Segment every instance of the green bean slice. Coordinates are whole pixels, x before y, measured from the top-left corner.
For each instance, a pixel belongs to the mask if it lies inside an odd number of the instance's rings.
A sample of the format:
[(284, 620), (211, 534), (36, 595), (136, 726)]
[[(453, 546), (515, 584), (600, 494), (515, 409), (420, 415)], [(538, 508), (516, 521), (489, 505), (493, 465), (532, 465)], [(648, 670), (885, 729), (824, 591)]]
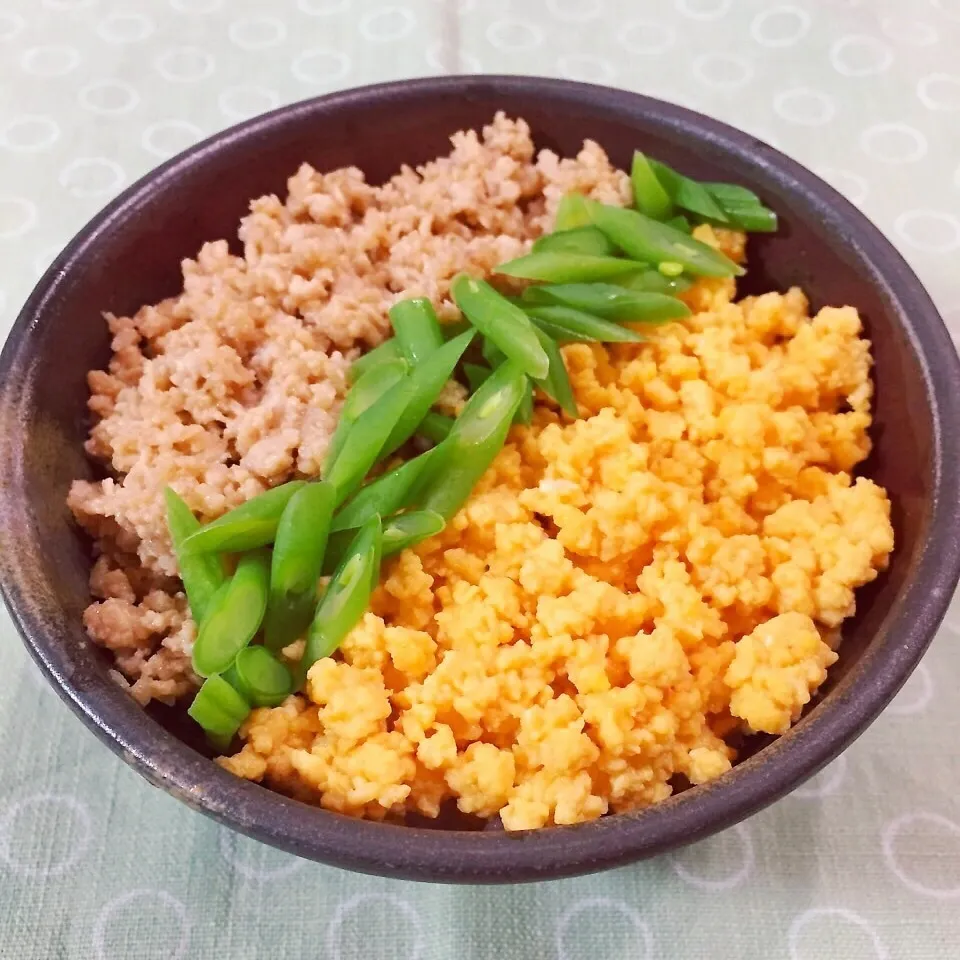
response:
[(589, 255), (562, 251), (548, 251), (526, 255), (496, 267), (496, 273), (520, 279), (554, 283), (589, 282), (604, 280), (644, 269), (645, 265), (621, 258)]
[(657, 220), (666, 220), (673, 212), (673, 203), (663, 183), (659, 180), (650, 160), (639, 150), (634, 153), (631, 171), (631, 180), (635, 208), (647, 216)]
[(688, 272), (697, 275), (724, 277), (743, 274), (743, 269), (716, 250), (676, 229), (647, 217), (637, 211), (590, 202), (589, 208), (595, 223), (609, 238), (634, 259), (657, 264), (664, 261), (680, 262)]
[(264, 624), (264, 642), (271, 651), (277, 652), (299, 638), (308, 627), (316, 604), (316, 592), (332, 518), (336, 494), (335, 488), (329, 482), (307, 483), (288, 502), (279, 522), (272, 557), (268, 603)]
[(330, 656), (359, 621), (368, 606), (374, 583), (379, 574), (378, 563), (382, 541), (382, 527), (379, 515), (375, 515), (363, 524), (353, 538), (343, 558), (334, 572), (318, 605), (308, 633), (304, 656), (298, 670), (299, 687), (310, 668), (318, 659)]
[(211, 600), (226, 578), (221, 558), (215, 554), (199, 554), (192, 556), (184, 554), (183, 545), (187, 538), (201, 529), (201, 525), (186, 503), (169, 485), (164, 491), (168, 526), (192, 619), (199, 625)]
[(417, 429), (416, 433), (437, 445), (448, 436), (454, 422), (453, 418), (431, 410), (423, 419)]
[(547, 378), (536, 382), (542, 391), (557, 403), (570, 417), (577, 418), (579, 414), (569, 377), (562, 355), (555, 341), (542, 331), (537, 330), (542, 345), (550, 358), (550, 370)]
[(568, 193), (561, 198), (556, 211), (554, 227), (554, 231), (564, 231), (591, 225), (591, 219), (585, 196), (578, 193)]
[(519, 366), (511, 360), (501, 365), (470, 399), (455, 423), (450, 435), (437, 447), (437, 459), (424, 474), (424, 490), (417, 500), (419, 509), (435, 512), (448, 521), (461, 507), (503, 446), (515, 414), (527, 389), (529, 381)]
[(409, 494), (417, 480), (430, 461), (434, 451), (432, 449), (367, 483), (334, 515), (331, 527), (331, 532), (353, 529), (358, 527), (375, 515), (388, 515), (410, 505)]
[(607, 320), (625, 322), (659, 323), (689, 316), (690, 310), (681, 300), (663, 294), (632, 290), (616, 285), (598, 284), (573, 284), (530, 287), (523, 294), (530, 304), (559, 304), (590, 313)]
[(644, 292), (668, 294), (674, 296), (687, 290), (692, 284), (692, 279), (682, 274), (675, 276), (666, 276), (658, 269), (651, 268), (643, 272), (615, 280), (614, 284), (630, 289)]
[(467, 318), (484, 336), (489, 338), (501, 351), (516, 362), (524, 372), (534, 377), (545, 377), (549, 368), (549, 361), (540, 344), (530, 320), (521, 309), (508, 301), (487, 283), (461, 273), (452, 281), (451, 291), (455, 301)]
[(273, 541), (281, 515), (292, 496), (305, 485), (305, 481), (297, 480), (282, 484), (256, 496), (202, 527), (183, 541), (181, 547), (184, 557), (213, 552), (226, 553), (239, 552), (269, 545)]
[(470, 329), (442, 346), (418, 365), (410, 376), (407, 391), (399, 396), (397, 402), (402, 405), (400, 415), (376, 459), (382, 459), (395, 451), (415, 434), (420, 424), (438, 398), (446, 383), (453, 375), (455, 368), (472, 341), (476, 331)]
[(538, 238), (531, 247), (531, 253), (552, 252), (560, 252), (577, 253), (598, 256), (615, 256), (618, 250), (599, 229), (593, 226), (585, 226), (566, 230), (561, 230), (546, 234)]
[(727, 218), (722, 208), (707, 189), (700, 183), (683, 175), (664, 164), (651, 160), (650, 164), (658, 179), (670, 196), (675, 205), (705, 220), (722, 224), (727, 224)]
[(229, 748), (229, 744), (250, 712), (250, 704), (229, 682), (219, 675), (212, 675), (204, 681), (187, 710), (188, 715), (203, 728), (213, 743), (223, 752)]
[[(441, 532), (445, 526), (444, 518), (431, 511), (416, 510), (384, 518), (381, 551), (382, 557), (389, 557), (417, 544), (428, 538)], [(324, 564), (324, 569), (327, 574), (336, 568), (342, 561), (356, 533), (356, 530), (342, 530), (332, 534)]]
[(358, 357), (352, 364), (347, 375), (348, 383), (354, 383), (370, 369), (382, 363), (400, 359), (404, 359), (399, 343), (395, 337), (386, 340), (377, 347)]
[(493, 372), (490, 367), (477, 364), (465, 363), (463, 369), (465, 375), (471, 392), (475, 392), (489, 377)]
[(233, 664), (223, 676), (253, 707), (278, 707), (293, 691), (293, 677), (289, 669), (263, 646), (256, 645), (247, 647), (239, 652)]
[(369, 369), (359, 378), (348, 392), (341, 408), (338, 424), (329, 444), (325, 459), (325, 470), (329, 470), (342, 449), (349, 431), (358, 418), (389, 390), (403, 379), (408, 373), (408, 363), (403, 359), (385, 361)]
[(734, 184), (718, 182), (703, 182), (702, 184), (719, 203), (724, 206), (730, 205), (753, 205), (762, 206), (762, 202), (757, 194), (747, 188)]
[(412, 365), (416, 365), (441, 347), (444, 341), (440, 326), (432, 302), (426, 298), (411, 298), (399, 301), (390, 309), (389, 316), (403, 356)]
[(211, 602), (194, 644), (192, 657), (193, 669), (201, 678), (221, 673), (231, 665), (236, 656), (253, 638), (261, 626), (267, 606), (270, 563), (269, 551), (258, 550), (242, 556), (232, 577), (220, 589)]
[(607, 342), (640, 342), (645, 338), (636, 331), (577, 309), (560, 305), (528, 307), (527, 312), (542, 331), (561, 342), (582, 341)]

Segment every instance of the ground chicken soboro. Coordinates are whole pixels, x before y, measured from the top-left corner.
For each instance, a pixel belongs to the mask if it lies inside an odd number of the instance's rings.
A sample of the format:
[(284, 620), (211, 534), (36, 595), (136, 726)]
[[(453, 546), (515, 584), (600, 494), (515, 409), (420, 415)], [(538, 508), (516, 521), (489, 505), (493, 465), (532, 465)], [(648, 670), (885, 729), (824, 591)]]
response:
[[(475, 816), (500, 816), (507, 830), (575, 822), (664, 800), (677, 774), (699, 784), (723, 774), (735, 758), (723, 738), (737, 728), (781, 734), (794, 722), (836, 658), (829, 640), (854, 609), (854, 590), (883, 570), (894, 543), (884, 490), (850, 473), (869, 451), (870, 357), (856, 310), (825, 308), (812, 318), (800, 290), (735, 301), (733, 280), (700, 281), (687, 296), (695, 315), (654, 331), (645, 345), (569, 345), (563, 350), (582, 417), (573, 422), (542, 402), (530, 428), (518, 427), (464, 509), (441, 535), (388, 563), (371, 608), (336, 656), (310, 669), (307, 697), (253, 712), (242, 732), (243, 750), (219, 762), (235, 773), (331, 809), (375, 819), (414, 812), (435, 817), (446, 799)], [(203, 290), (114, 325), (119, 337), (116, 370), (93, 377), (95, 409), (105, 416), (90, 441), (93, 454), (110, 452), (122, 482), (77, 486), (70, 502), (102, 542), (92, 588), (107, 599), (86, 614), (93, 637), (113, 648), (139, 695), (175, 696), (194, 683), (187, 664), (193, 627), (185, 616), (162, 520), (149, 499), (169, 480), (205, 518), (294, 473), (315, 474), (342, 389), (346, 347), (382, 336), (383, 312), (396, 293), (428, 292), (449, 315), (445, 283), (459, 267), (487, 271), (549, 225), (558, 195), (574, 187), (608, 202), (627, 199), (628, 182), (592, 144), (573, 162), (533, 152), (525, 126), (499, 118), (479, 142), (469, 134), (456, 137), (453, 158), (429, 166), (422, 185), (408, 172), (380, 192), (360, 185), (359, 175), (299, 173), (286, 206), (261, 200), (243, 229), (270, 237), (200, 285)], [(305, 233), (318, 248), (344, 243), (370, 218), (407, 230), (418, 214), (392, 207), (395, 190), (429, 208), (432, 233), (407, 234), (378, 258), (348, 261), (352, 306), (328, 300), (311, 308), (286, 302), (282, 274), (311, 286), (290, 263), (318, 263), (295, 249)], [(245, 386), (201, 376), (205, 340), (236, 355), (227, 367)], [(321, 227), (347, 181), (366, 199), (351, 206), (352, 228)], [(228, 305), (253, 303), (249, 346), (238, 352)], [(743, 237), (699, 228), (698, 236), (742, 260)], [(362, 328), (339, 340), (328, 328), (355, 321), (358, 302), (376, 303)], [(391, 258), (403, 246), (420, 246), (419, 261), (398, 268)], [(312, 289), (321, 300), (339, 282), (332, 273)], [(317, 357), (312, 373), (298, 367), (287, 352)], [(197, 420), (193, 391), (211, 390), (198, 408), (216, 415)], [(157, 663), (181, 665), (165, 689)], [(297, 333), (280, 342), (269, 340), (271, 323)], [(325, 185), (304, 202), (303, 184)], [(143, 420), (159, 424), (156, 438), (143, 431)], [(249, 456), (263, 443), (276, 457)], [(327, 388), (325, 407), (310, 399)]]

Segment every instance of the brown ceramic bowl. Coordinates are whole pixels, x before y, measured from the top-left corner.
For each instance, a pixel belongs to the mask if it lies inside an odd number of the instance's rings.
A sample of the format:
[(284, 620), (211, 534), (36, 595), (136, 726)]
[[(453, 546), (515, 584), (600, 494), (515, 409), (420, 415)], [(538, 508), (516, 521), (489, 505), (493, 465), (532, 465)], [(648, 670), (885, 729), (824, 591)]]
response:
[[(945, 612), (960, 571), (959, 449), (960, 445), (960, 365), (945, 326), (917, 278), (877, 229), (828, 185), (757, 139), (678, 107), (613, 89), (531, 78), (455, 77), (375, 86), (296, 104), (232, 128), (166, 163), (119, 197), (75, 238), (43, 277), (15, 324), (0, 361), (0, 573), (4, 594), (28, 648), (47, 678), (83, 722), (147, 780), (230, 827), (303, 857), (376, 874), (439, 881), (500, 882), (553, 878), (596, 870), (657, 854), (726, 828), (786, 794), (842, 751), (874, 720), (915, 668)], [(780, 213), (782, 228), (773, 236), (751, 239), (749, 286), (756, 291), (802, 285), (814, 304), (853, 304), (864, 315), (876, 358), (875, 452), (862, 470), (890, 490), (898, 546), (888, 571), (858, 595), (858, 614), (847, 626), (839, 662), (807, 715), (786, 735), (774, 741), (753, 738), (750, 755), (715, 783), (686, 791), (653, 808), (579, 825), (516, 833), (367, 822), (313, 808), (233, 777), (178, 735), (175, 715), (142, 711), (107, 675), (106, 660), (84, 635), (80, 616), (88, 600), (89, 545), (78, 533), (63, 502), (72, 478), (92, 475), (81, 446), (87, 429), (85, 372), (106, 363), (109, 339), (101, 311), (126, 314), (178, 291), (180, 261), (209, 239), (233, 235), (250, 198), (284, 190), (286, 178), (304, 159), (322, 170), (355, 163), (373, 182), (442, 153), (452, 132), (485, 123), (498, 109), (529, 120), (537, 144), (571, 155), (587, 136), (603, 145), (617, 164), (625, 167), (637, 145), (697, 176), (748, 184)]]

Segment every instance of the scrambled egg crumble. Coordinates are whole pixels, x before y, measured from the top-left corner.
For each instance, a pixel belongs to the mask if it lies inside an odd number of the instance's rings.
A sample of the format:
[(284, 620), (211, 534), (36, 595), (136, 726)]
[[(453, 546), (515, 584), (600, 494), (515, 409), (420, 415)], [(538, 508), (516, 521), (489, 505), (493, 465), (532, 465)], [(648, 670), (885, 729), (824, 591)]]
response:
[[(642, 345), (569, 344), (563, 350), (582, 418), (572, 422), (540, 398), (532, 426), (517, 428), (471, 498), (442, 534), (388, 564), (370, 610), (333, 659), (320, 660), (309, 672), (307, 698), (293, 695), (280, 708), (255, 710), (244, 727), (242, 751), (219, 762), (235, 773), (335, 811), (378, 819), (413, 812), (435, 818), (447, 800), (477, 817), (499, 816), (508, 831), (573, 823), (662, 801), (683, 783), (705, 783), (727, 772), (736, 756), (724, 739), (738, 730), (782, 734), (797, 718), (837, 658), (831, 639), (855, 607), (854, 591), (884, 568), (894, 543), (886, 491), (851, 472), (870, 450), (870, 350), (854, 308), (823, 308), (813, 318), (799, 289), (736, 301), (733, 280), (703, 280), (686, 295), (695, 314), (685, 322), (656, 328)], [(696, 234), (742, 260), (743, 237), (701, 227)]]

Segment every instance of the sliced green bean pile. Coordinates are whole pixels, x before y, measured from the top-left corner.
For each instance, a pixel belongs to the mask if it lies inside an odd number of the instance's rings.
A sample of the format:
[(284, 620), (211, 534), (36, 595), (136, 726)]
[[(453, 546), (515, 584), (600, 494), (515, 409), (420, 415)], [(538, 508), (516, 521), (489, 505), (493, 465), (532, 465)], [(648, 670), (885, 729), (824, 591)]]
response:
[[(441, 325), (430, 299), (400, 299), (388, 312), (395, 335), (354, 361), (348, 375), (350, 385), (323, 465), (323, 480), (293, 480), (261, 494), (203, 526), (173, 488), (164, 490), (168, 524), (191, 614), (198, 630), (192, 653), (194, 671), (205, 680), (188, 711), (218, 750), (226, 751), (252, 708), (275, 706), (304, 686), (311, 665), (333, 654), (367, 609), (384, 559), (440, 533), (468, 498), (503, 446), (513, 423), (530, 424), (534, 415), (534, 390), (570, 419), (580, 415), (560, 345), (573, 342), (640, 343), (649, 325), (679, 321), (691, 313), (681, 296), (698, 277), (734, 277), (744, 271), (721, 252), (690, 235), (697, 223), (763, 233), (777, 229), (777, 218), (752, 191), (734, 184), (697, 181), (637, 150), (631, 168), (633, 208), (606, 205), (574, 192), (559, 199), (554, 231), (538, 238), (526, 254), (496, 268), (500, 290), (478, 277), (460, 274), (450, 284), (451, 297), (464, 317)], [(456, 418), (434, 409), (451, 379), (467, 387), (469, 397)], [(429, 445), (425, 452), (382, 466), (396, 454)]]

